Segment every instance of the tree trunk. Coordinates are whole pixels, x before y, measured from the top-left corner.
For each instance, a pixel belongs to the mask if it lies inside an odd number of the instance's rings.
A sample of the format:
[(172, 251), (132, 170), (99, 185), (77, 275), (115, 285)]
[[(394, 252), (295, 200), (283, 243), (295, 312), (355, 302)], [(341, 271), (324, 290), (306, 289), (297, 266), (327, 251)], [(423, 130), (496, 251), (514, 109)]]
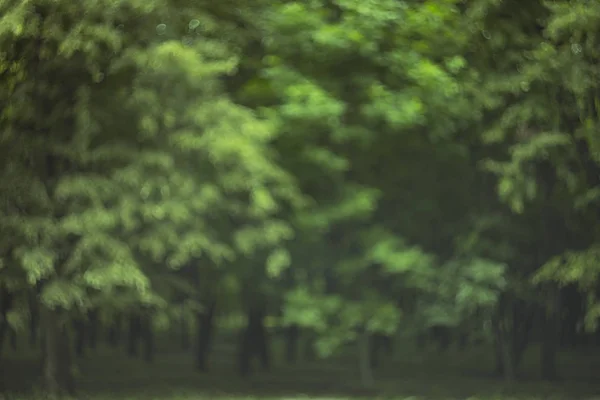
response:
[(500, 315), (494, 318), (492, 323), (493, 325), (494, 336), (496, 355), (496, 367), (498, 371), (508, 383), (513, 383), (516, 379), (515, 363), (512, 356), (511, 348), (505, 326)]
[(43, 348), (44, 350), (42, 366), (44, 388), (50, 395), (58, 395), (67, 394), (73, 396), (75, 391), (74, 383), (72, 359), (69, 344), (68, 334), (65, 326), (61, 326), (59, 319), (59, 313), (55, 310), (44, 308), (42, 317), (43, 331)]
[(428, 343), (428, 332), (424, 331), (426, 332), (419, 332), (415, 340), (416, 341), (416, 345), (419, 350), (425, 350), (426, 347)]
[(372, 366), (372, 361), (370, 357), (371, 354), (370, 337), (369, 333), (365, 330), (366, 331), (361, 332), (359, 336), (357, 341), (358, 347), (358, 360), (361, 386), (364, 388), (371, 388), (374, 384), (374, 380)]
[(577, 341), (577, 320), (572, 317), (570, 309), (567, 314), (567, 317), (563, 320), (560, 335), (560, 344), (561, 348), (572, 349), (576, 347)]
[(143, 339), (144, 345), (144, 360), (148, 363), (153, 362), (155, 349), (154, 342), (154, 334), (152, 320), (152, 316), (145, 316), (140, 319), (140, 338)]
[(18, 349), (18, 343), (17, 334), (16, 330), (11, 327), (10, 327), (8, 331), (9, 335), (11, 348), (13, 351), (17, 351)]
[(0, 316), (0, 358), (1, 360), (3, 354), (4, 348), (4, 343), (5, 343), (9, 328), (8, 324), (4, 317)]
[(516, 374), (529, 343), (530, 335), (535, 315), (535, 312), (529, 308), (527, 304), (523, 301), (516, 301), (512, 307), (512, 334), (511, 349), (512, 353), (511, 358), (513, 362), (513, 369)]
[(377, 335), (373, 335), (370, 337), (369, 344), (369, 358), (372, 370), (373, 369), (375, 369), (379, 367), (380, 363), (379, 354), (380, 356), (380, 348), (379, 344), (378, 337)]
[(461, 331), (458, 336), (457, 345), (458, 350), (462, 352), (466, 350), (468, 346), (469, 342), (469, 336), (466, 332), (462, 331)]
[(494, 374), (499, 377), (504, 377), (504, 359), (502, 345), (497, 333), (494, 329), (494, 337), (493, 341), (494, 347), (495, 367)]
[(190, 328), (187, 320), (185, 316), (183, 315), (182, 314), (180, 321), (180, 331), (181, 335), (180, 337), (181, 349), (187, 352), (190, 348), (190, 335), (189, 330)]
[(97, 345), (98, 327), (99, 323), (98, 316), (98, 312), (95, 310), (89, 312), (88, 317), (89, 315), (89, 322), (88, 331), (89, 333), (88, 338), (88, 342), (90, 349), (95, 350)]
[(75, 339), (75, 352), (78, 357), (82, 357), (85, 355), (86, 335), (86, 329), (85, 322), (83, 318), (79, 318), (74, 321)]
[(39, 305), (37, 301), (37, 297), (36, 293), (32, 291), (29, 296), (29, 303), (30, 321), (29, 330), (29, 344), (31, 348), (37, 348), (39, 341), (39, 337), (38, 333), (39, 329), (39, 321), (40, 317), (39, 312)]
[(560, 290), (554, 289), (550, 299), (551, 304), (544, 318), (544, 326), (542, 342), (541, 359), (541, 376), (543, 380), (554, 381), (558, 379), (558, 375), (556, 365), (556, 357), (560, 327)]
[(393, 351), (392, 340), (390, 336), (382, 334), (373, 334), (370, 339), (370, 355), (372, 369), (380, 367), (381, 355), (391, 355)]
[(255, 336), (257, 340), (257, 355), (263, 368), (263, 370), (268, 371), (270, 368), (270, 361), (269, 340), (268, 333), (264, 323), (264, 311), (259, 311), (255, 317), (256, 318), (255, 327), (256, 332)]
[(239, 372), (242, 377), (248, 376), (252, 372), (251, 367), (251, 357), (252, 353), (251, 349), (253, 340), (252, 335), (254, 332), (249, 328), (248, 324), (246, 328), (241, 332), (241, 336), (240, 347), (238, 356)]
[(314, 332), (310, 332), (306, 334), (305, 335), (304, 345), (303, 352), (303, 358), (307, 361), (313, 361), (316, 359), (315, 348), (315, 336)]
[(246, 329), (242, 332), (239, 355), (239, 368), (241, 376), (248, 376), (251, 372), (251, 364), (254, 357), (258, 358), (264, 370), (269, 370), (270, 366), (270, 357), (268, 336), (264, 324), (264, 320), (265, 314), (263, 309), (255, 308), (248, 312)]
[(139, 341), (141, 334), (141, 321), (139, 315), (134, 314), (129, 317), (129, 324), (127, 352), (130, 357), (137, 357), (138, 353), (138, 347)]
[(393, 356), (395, 347), (394, 344), (394, 336), (384, 335), (383, 334), (382, 339), (383, 341), (382, 346), (388, 356)]
[(438, 349), (440, 352), (444, 352), (448, 350), (452, 341), (450, 328), (443, 326), (436, 326), (431, 328), (431, 332), (434, 339), (438, 345)]
[(208, 371), (208, 361), (215, 327), (214, 320), (216, 309), (216, 301), (211, 301), (208, 306), (204, 311), (197, 314), (197, 322), (198, 324), (196, 356), (196, 366), (199, 371)]
[(122, 315), (117, 315), (114, 322), (110, 326), (108, 334), (108, 342), (111, 347), (115, 348), (119, 346), (121, 338), (122, 324)]
[(300, 328), (296, 325), (291, 325), (285, 329), (286, 345), (286, 360), (288, 364), (296, 364), (298, 357), (298, 352), (300, 333)]
[(8, 335), (10, 334), (11, 327), (9, 325), (7, 319), (7, 314), (12, 306), (12, 302), (13, 298), (11, 293), (3, 287), (0, 287), (0, 356), (4, 349), (4, 344)]
[[(553, 193), (555, 189), (557, 180), (556, 171), (551, 162), (546, 159), (538, 163), (538, 179), (546, 201), (543, 205), (539, 221), (540, 235), (537, 251), (537, 264), (541, 265), (551, 258), (563, 252), (570, 241), (568, 233), (570, 229), (566, 226), (564, 216), (560, 216), (553, 207)], [(541, 356), (541, 379), (552, 381), (557, 380), (556, 361), (556, 352), (558, 344), (558, 337), (560, 326), (560, 315), (561, 309), (560, 290), (553, 286), (548, 286), (549, 292), (547, 307), (544, 317)]]

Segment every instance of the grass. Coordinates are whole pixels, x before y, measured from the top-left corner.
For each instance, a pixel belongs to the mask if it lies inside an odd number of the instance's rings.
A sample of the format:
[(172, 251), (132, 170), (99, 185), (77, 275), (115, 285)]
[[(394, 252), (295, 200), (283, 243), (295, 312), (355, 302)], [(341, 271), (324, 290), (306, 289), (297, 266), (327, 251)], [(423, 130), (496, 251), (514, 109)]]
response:
[[(162, 342), (153, 364), (147, 364), (140, 360), (128, 358), (120, 351), (104, 348), (91, 352), (79, 362), (81, 375), (78, 380), (79, 399), (114, 400), (227, 400), (262, 399), (285, 400), (337, 400), (354, 398), (400, 400), (574, 400), (582, 399), (600, 400), (600, 379), (595, 384), (592, 377), (600, 378), (600, 356), (589, 352), (561, 354), (560, 361), (561, 382), (552, 384), (541, 382), (537, 377), (536, 349), (531, 350), (523, 366), (523, 380), (511, 386), (489, 375), (493, 365), (488, 349), (476, 349), (464, 354), (451, 349), (444, 355), (434, 351), (420, 352), (408, 346), (396, 352), (393, 360), (387, 360), (377, 374), (376, 390), (364, 391), (358, 386), (355, 362), (350, 354), (331, 360), (300, 363), (290, 367), (281, 361), (277, 350), (271, 373), (258, 371), (245, 380), (236, 375), (234, 347), (221, 342), (213, 354), (211, 373), (199, 374), (193, 369), (193, 356)], [(36, 386), (37, 362), (33, 354), (7, 352), (0, 377), (6, 389), (10, 391), (4, 398), (26, 399), (32, 397), (30, 389)]]

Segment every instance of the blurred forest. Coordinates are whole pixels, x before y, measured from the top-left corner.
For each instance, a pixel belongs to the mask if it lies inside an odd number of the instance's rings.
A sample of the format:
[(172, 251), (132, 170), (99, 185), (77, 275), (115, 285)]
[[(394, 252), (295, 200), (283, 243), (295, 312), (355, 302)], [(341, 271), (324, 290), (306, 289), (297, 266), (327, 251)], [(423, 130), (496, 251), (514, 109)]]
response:
[[(128, 365), (126, 354), (166, 368), (151, 381), (170, 373), (211, 382), (224, 374), (278, 381), (278, 371), (288, 367), (288, 380), (330, 364), (350, 366), (351, 373), (338, 379), (353, 393), (376, 393), (396, 364), (436, 356), (473, 361), (472, 370), (507, 385), (529, 380), (593, 382), (600, 379), (600, 61), (600, 0), (302, 0), (195, 0), (0, 0), (0, 389), (74, 395), (89, 382), (109, 386), (93, 365)], [(334, 373), (321, 371), (315, 377), (332, 386)], [(225, 346), (232, 361), (216, 373)], [(167, 359), (179, 351), (187, 361), (168, 363)], [(121, 367), (121, 376), (138, 367)], [(490, 365), (473, 356), (476, 350)]]

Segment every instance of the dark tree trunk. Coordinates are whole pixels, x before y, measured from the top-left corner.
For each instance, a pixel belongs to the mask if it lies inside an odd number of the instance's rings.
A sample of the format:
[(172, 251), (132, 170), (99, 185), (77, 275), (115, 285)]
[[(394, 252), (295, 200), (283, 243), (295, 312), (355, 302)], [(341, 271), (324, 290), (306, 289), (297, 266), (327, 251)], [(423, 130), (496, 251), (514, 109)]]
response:
[(139, 315), (134, 314), (130, 316), (129, 321), (129, 326), (127, 348), (127, 352), (130, 357), (136, 357), (138, 354), (138, 347), (139, 341), (141, 334), (141, 321)]
[(497, 372), (501, 374), (508, 383), (513, 383), (516, 379), (516, 372), (514, 368), (515, 363), (512, 356), (511, 347), (507, 331), (505, 322), (503, 321), (502, 314), (498, 314), (493, 320), (492, 324), (494, 333), (494, 337), (496, 357), (496, 366)]
[(416, 340), (416, 345), (418, 349), (423, 350), (425, 349), (428, 343), (428, 332), (419, 332), (417, 336), (415, 342)]
[(180, 322), (180, 326), (181, 334), (180, 338), (181, 342), (181, 349), (187, 352), (190, 348), (190, 335), (189, 330), (190, 328), (187, 320), (185, 316), (182, 316)]
[(17, 333), (15, 329), (9, 327), (8, 333), (9, 335), (11, 348), (13, 351), (17, 351), (18, 350), (18, 346)]
[(394, 352), (393, 337), (388, 335), (380, 334), (379, 336), (378, 334), (380, 344), (380, 348), (384, 351), (386, 355), (391, 356)]
[(264, 323), (264, 312), (258, 312), (256, 316), (255, 315), (256, 320), (255, 324), (256, 334), (258, 355), (261, 364), (264, 370), (267, 371), (270, 369), (270, 363), (269, 340), (268, 333)]
[(432, 335), (434, 339), (438, 344), (439, 351), (444, 352), (448, 350), (452, 342), (451, 333), (450, 328), (444, 326), (432, 327)]
[(524, 354), (529, 344), (530, 335), (534, 320), (535, 312), (528, 304), (521, 300), (515, 300), (506, 296), (501, 301), (497, 314), (493, 320), (494, 341), (496, 360), (496, 373), (505, 377), (506, 380), (512, 382), (518, 377), (518, 369)]
[(263, 309), (258, 308), (250, 310), (246, 327), (242, 333), (239, 354), (239, 371), (242, 376), (247, 376), (252, 372), (251, 367), (252, 359), (257, 356), (264, 370), (269, 370), (270, 366), (270, 359), (268, 338), (264, 322), (265, 314)]
[(494, 374), (498, 377), (504, 377), (504, 360), (502, 343), (500, 342), (501, 338), (499, 337), (499, 333), (494, 328), (494, 337), (493, 341), (494, 349), (494, 355), (495, 365)]
[(208, 361), (215, 327), (214, 320), (216, 312), (216, 301), (211, 301), (208, 306), (204, 311), (197, 314), (198, 329), (197, 336), (196, 361), (196, 366), (199, 371), (208, 371)]
[(253, 332), (247, 327), (241, 333), (241, 339), (238, 363), (239, 361), (239, 372), (241, 376), (248, 376), (251, 372), (251, 364), (252, 344), (253, 340), (252, 336)]
[(13, 297), (11, 293), (7, 290), (0, 286), (0, 356), (4, 349), (4, 344), (8, 335), (10, 335), (11, 328), (10, 327), (7, 320), (7, 312), (12, 308)]
[(39, 331), (38, 324), (39, 318), (36, 314), (36, 316), (32, 315), (31, 318), (29, 328), (29, 344), (31, 348), (35, 348), (38, 346), (39, 340), (38, 329)]
[[(552, 257), (563, 252), (569, 244), (569, 228), (565, 225), (565, 219), (553, 207), (553, 193), (555, 189), (557, 180), (555, 169), (549, 160), (545, 160), (538, 163), (538, 177), (546, 202), (541, 209), (539, 246), (537, 254), (538, 260), (538, 265), (541, 265)], [(561, 306), (560, 291), (555, 287), (549, 287), (550, 291), (548, 298), (547, 309), (544, 317), (541, 356), (541, 373), (542, 379), (552, 381), (557, 380), (556, 359), (556, 353), (559, 339)]]
[(469, 342), (469, 337), (467, 333), (463, 331), (461, 331), (458, 335), (457, 346), (458, 350), (462, 352), (463, 351), (467, 349)]
[(577, 346), (577, 320), (572, 320), (570, 316), (563, 321), (560, 334), (560, 344), (561, 348), (567, 348), (572, 349)]
[(114, 322), (110, 326), (108, 334), (108, 342), (111, 347), (115, 348), (119, 346), (121, 340), (122, 326), (122, 315), (117, 315)]
[(373, 336), (369, 334), (365, 329), (363, 332), (360, 332), (357, 342), (358, 364), (360, 377), (360, 381), (362, 388), (371, 388), (374, 383), (373, 369), (372, 368), (373, 360), (371, 359), (372, 347), (369, 343), (373, 341)]
[(29, 326), (29, 344), (31, 348), (37, 348), (39, 341), (39, 337), (38, 333), (39, 329), (39, 318), (40, 320), (39, 311), (39, 305), (37, 299), (37, 292), (31, 291), (29, 298), (30, 325)]
[(566, 314), (564, 319), (562, 320), (560, 336), (560, 345), (564, 348), (574, 348), (579, 345), (580, 335), (578, 331), (580, 322), (584, 318), (583, 307), (583, 301), (578, 291), (576, 286), (569, 286), (563, 289), (563, 303)]
[(381, 334), (372, 334), (369, 341), (370, 360), (372, 368), (376, 368), (380, 366), (382, 351), (386, 355), (391, 355), (393, 349), (391, 339), (389, 336)]
[(300, 328), (296, 325), (291, 325), (285, 329), (286, 345), (286, 360), (288, 364), (294, 364), (297, 362), (298, 356), (299, 343), (300, 335)]
[(75, 384), (72, 369), (73, 367), (68, 335), (66, 328), (60, 324), (58, 311), (44, 308), (43, 313), (43, 359), (42, 366), (44, 389), (51, 395), (58, 395), (67, 394), (74, 397), (75, 391)]
[(82, 318), (78, 318), (73, 322), (75, 333), (75, 352), (78, 357), (82, 357), (85, 355), (86, 335), (86, 331), (85, 320)]
[(530, 341), (530, 336), (535, 315), (535, 311), (530, 308), (524, 301), (516, 301), (512, 308), (512, 325), (511, 358), (513, 362), (513, 369), (516, 374)]
[(9, 328), (7, 321), (5, 319), (1, 319), (0, 322), (0, 358), (1, 360), (4, 348), (4, 343), (5, 343)]
[(88, 342), (90, 349), (95, 350), (97, 346), (97, 342), (98, 332), (99, 327), (98, 312), (94, 310), (89, 313)]
[(559, 313), (560, 309), (560, 291), (555, 289), (551, 295), (551, 305), (544, 318), (544, 325), (542, 341), (541, 360), (541, 375), (542, 379), (550, 381), (555, 381), (558, 379), (558, 375), (556, 365), (556, 357), (560, 328), (560, 317)]
[(370, 367), (374, 369), (380, 367), (380, 344), (378, 335), (371, 335), (368, 341), (369, 353)]
[(140, 338), (142, 338), (144, 343), (144, 360), (148, 363), (153, 362), (155, 349), (154, 342), (154, 334), (151, 316), (143, 316), (140, 321)]
[(303, 356), (306, 361), (313, 361), (316, 359), (315, 348), (315, 336), (313, 332), (311, 332), (303, 336), (305, 336), (303, 351)]

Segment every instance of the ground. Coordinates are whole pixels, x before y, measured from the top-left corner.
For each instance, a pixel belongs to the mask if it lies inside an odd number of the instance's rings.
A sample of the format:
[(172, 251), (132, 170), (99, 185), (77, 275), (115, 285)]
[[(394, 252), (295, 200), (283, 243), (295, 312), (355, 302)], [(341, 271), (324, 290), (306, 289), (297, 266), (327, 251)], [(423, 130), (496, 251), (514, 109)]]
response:
[[(78, 384), (80, 392), (77, 399), (118, 400), (232, 400), (255, 399), (290, 400), (294, 399), (327, 400), (356, 398), (400, 400), (448, 400), (455, 399), (484, 400), (566, 400), (589, 399), (600, 400), (600, 379), (592, 380), (593, 376), (600, 377), (600, 357), (592, 351), (572, 352), (561, 354), (560, 370), (563, 380), (552, 384), (540, 382), (536, 377), (536, 349), (531, 350), (523, 368), (523, 380), (510, 386), (490, 375), (493, 366), (487, 350), (478, 348), (467, 352), (450, 350), (443, 355), (434, 350), (419, 352), (411, 346), (397, 350), (393, 360), (389, 360), (377, 373), (377, 389), (366, 391), (359, 389), (355, 363), (350, 354), (329, 361), (303, 362), (295, 366), (287, 366), (276, 353), (272, 372), (258, 372), (249, 378), (243, 379), (236, 376), (232, 346), (220, 344), (214, 354), (211, 373), (199, 374), (193, 369), (193, 354), (175, 349), (170, 345), (161, 345), (154, 363), (149, 365), (140, 360), (126, 357), (123, 352), (102, 347), (88, 354), (80, 362)], [(24, 393), (37, 385), (35, 376), (38, 368), (34, 357), (23, 352), (6, 351), (1, 378), (5, 389), (10, 392), (3, 398), (30, 399), (37, 396)]]

